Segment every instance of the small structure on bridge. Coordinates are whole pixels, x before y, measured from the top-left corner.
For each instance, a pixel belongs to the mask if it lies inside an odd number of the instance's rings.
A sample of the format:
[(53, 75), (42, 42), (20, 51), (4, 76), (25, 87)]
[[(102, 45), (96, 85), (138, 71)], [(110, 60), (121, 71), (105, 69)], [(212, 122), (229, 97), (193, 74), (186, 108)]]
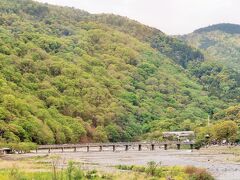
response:
[(163, 132), (163, 138), (169, 140), (185, 141), (188, 142), (193, 140), (195, 136), (195, 135), (194, 131), (172, 131), (168, 132)]

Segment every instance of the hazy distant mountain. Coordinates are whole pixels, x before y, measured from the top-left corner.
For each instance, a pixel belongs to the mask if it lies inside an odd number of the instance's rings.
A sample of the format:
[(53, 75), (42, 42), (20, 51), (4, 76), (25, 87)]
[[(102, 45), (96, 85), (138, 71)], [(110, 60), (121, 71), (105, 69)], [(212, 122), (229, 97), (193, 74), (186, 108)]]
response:
[(219, 31), (230, 34), (240, 34), (240, 25), (236, 24), (224, 23), (220, 23), (222, 24), (217, 24), (202, 28), (195, 30), (194, 33), (203, 33), (215, 31)]
[(240, 25), (232, 24), (216, 24), (218, 25), (213, 25), (208, 27), (199, 29), (190, 34), (183, 36), (182, 37), (182, 38), (194, 47), (197, 48), (201, 49), (204, 53), (208, 60), (212, 61), (216, 61), (237, 71), (240, 71)]

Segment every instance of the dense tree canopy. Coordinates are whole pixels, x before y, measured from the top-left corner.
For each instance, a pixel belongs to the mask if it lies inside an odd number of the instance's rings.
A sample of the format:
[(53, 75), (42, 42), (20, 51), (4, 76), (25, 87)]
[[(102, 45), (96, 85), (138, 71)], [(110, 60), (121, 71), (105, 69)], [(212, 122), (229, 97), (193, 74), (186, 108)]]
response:
[[(205, 124), (208, 114), (217, 112), (228, 107), (228, 102), (224, 103), (223, 98), (205, 87), (185, 69), (192, 63), (201, 63), (204, 59), (202, 54), (197, 50), (192, 48), (181, 41), (167, 36), (161, 32), (128, 19), (110, 15), (92, 15), (86, 12), (70, 8), (57, 7), (38, 3), (27, 0), (3, 0), (0, 5), (0, 130), (1, 141), (14, 142), (31, 141), (39, 144), (62, 143), (121, 141), (139, 140), (144, 133), (155, 138), (160, 135), (162, 130), (189, 130)], [(198, 70), (193, 69), (192, 73), (197, 77), (202, 71), (207, 72), (201, 64)], [(205, 75), (203, 82), (212, 85), (210, 89), (216, 87), (209, 82), (211, 78)], [(219, 79), (222, 89), (231, 89), (232, 84), (223, 84)], [(229, 80), (236, 80), (230, 76)]]
[(180, 37), (194, 47), (200, 49), (205, 56), (208, 61), (211, 61), (223, 64), (225, 66), (235, 71), (240, 72), (240, 50), (239, 52), (240, 44), (240, 25), (230, 24), (219, 24), (211, 26), (204, 28), (202, 28), (193, 32), (193, 33)]

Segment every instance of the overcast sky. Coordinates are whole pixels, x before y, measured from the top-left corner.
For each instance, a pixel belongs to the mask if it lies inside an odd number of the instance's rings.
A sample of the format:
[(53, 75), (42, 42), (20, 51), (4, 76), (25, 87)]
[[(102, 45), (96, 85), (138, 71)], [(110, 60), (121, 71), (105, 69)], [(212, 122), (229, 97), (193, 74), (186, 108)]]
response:
[(47, 2), (50, 4), (55, 4), (68, 6), (78, 8), (87, 11), (91, 13), (112, 13), (128, 17), (134, 19), (143, 23), (157, 28), (168, 34), (182, 34), (189, 33), (198, 28), (207, 26), (213, 24), (226, 22), (240, 24), (240, 0), (36, 0), (42, 2)]

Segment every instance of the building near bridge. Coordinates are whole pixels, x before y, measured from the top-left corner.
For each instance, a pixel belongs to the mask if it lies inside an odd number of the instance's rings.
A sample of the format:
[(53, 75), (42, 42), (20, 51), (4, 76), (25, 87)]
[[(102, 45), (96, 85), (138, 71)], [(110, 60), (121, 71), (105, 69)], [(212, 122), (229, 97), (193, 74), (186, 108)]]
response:
[(168, 132), (163, 132), (163, 139), (167, 140), (176, 141), (192, 141), (194, 139), (195, 135), (194, 131), (170, 131)]

